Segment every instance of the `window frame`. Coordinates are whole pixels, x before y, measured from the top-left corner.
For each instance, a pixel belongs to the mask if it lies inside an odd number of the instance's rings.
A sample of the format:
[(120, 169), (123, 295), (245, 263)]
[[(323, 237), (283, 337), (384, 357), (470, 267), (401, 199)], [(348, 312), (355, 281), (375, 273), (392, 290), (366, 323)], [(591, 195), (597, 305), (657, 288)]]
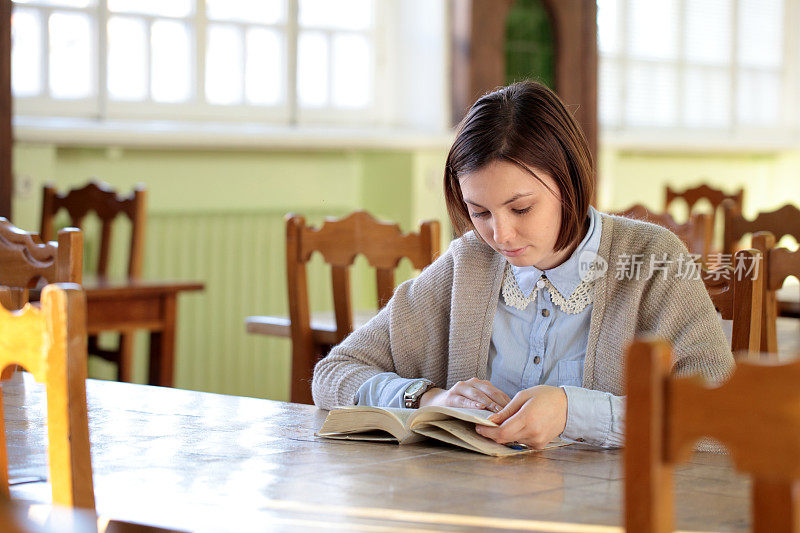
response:
[[(297, 85), (297, 41), (300, 29), (298, 23), (299, 0), (284, 0), (285, 20), (271, 25), (237, 21), (220, 21), (240, 28), (261, 27), (282, 29), (284, 40), (284, 100), (275, 106), (248, 104), (221, 105), (207, 102), (205, 94), (205, 55), (208, 24), (215, 23), (207, 18), (205, 0), (194, 0), (194, 12), (186, 17), (174, 17), (120, 12), (120, 16), (145, 20), (149, 31), (153, 20), (178, 20), (187, 22), (190, 33), (192, 69), (190, 73), (193, 82), (190, 100), (178, 103), (165, 103), (152, 101), (150, 83), (151, 53), (147, 51), (148, 92), (144, 101), (112, 100), (107, 89), (107, 32), (99, 30), (106, 27), (111, 14), (108, 8), (108, 0), (96, 0), (96, 4), (83, 8), (56, 6), (34, 2), (12, 3), (12, 9), (34, 9), (44, 16), (42, 36), (42, 91), (46, 96), (14, 97), (14, 115), (45, 120), (54, 117), (97, 120), (108, 122), (153, 120), (182, 122), (263, 123), (272, 126), (296, 126), (330, 124), (362, 126), (377, 126), (387, 124), (385, 89), (392, 75), (381, 58), (385, 53), (388, 16), (380, 1), (373, 1), (373, 24), (367, 31), (321, 29), (329, 35), (340, 33), (356, 33), (367, 37), (371, 51), (372, 101), (365, 108), (336, 108), (330, 100), (325, 108), (301, 108), (298, 102)], [(78, 100), (49, 98), (49, 35), (46, 22), (53, 11), (62, 12), (78, 12), (88, 14), (93, 28), (93, 47), (94, 95)], [(331, 93), (332, 79), (328, 79), (328, 92)]]
[[(678, 81), (675, 112), (677, 125), (663, 126), (649, 126), (632, 125), (625, 115), (626, 85), (630, 62), (648, 61), (632, 58), (626, 41), (629, 12), (629, 0), (618, 0), (619, 15), (617, 19), (616, 37), (619, 47), (615, 55), (604, 53), (598, 45), (598, 78), (605, 64), (616, 64), (618, 68), (617, 76), (619, 91), (616, 103), (616, 123), (610, 124), (604, 121), (599, 108), (598, 116), (602, 144), (621, 149), (712, 151), (740, 150), (750, 148), (756, 151), (795, 148), (800, 140), (800, 38), (793, 30), (800, 22), (800, 0), (784, 0), (783, 33), (782, 51), (783, 61), (777, 72), (781, 77), (779, 89), (783, 103), (779, 105), (778, 121), (770, 125), (747, 125), (739, 121), (738, 102), (738, 76), (741, 71), (760, 71), (760, 67), (742, 66), (737, 57), (739, 1), (733, 0), (731, 28), (732, 33), (730, 62), (722, 66), (731, 84), (728, 111), (729, 125), (721, 127), (694, 127), (687, 124), (681, 113), (685, 102), (684, 87), (686, 69), (703, 64), (687, 61), (683, 52), (685, 45), (685, 13), (687, 0), (678, 0), (677, 18), (680, 22), (677, 59), (673, 60), (654, 60), (653, 64), (668, 65), (675, 69)], [(602, 84), (598, 79), (598, 92), (602, 91)]]

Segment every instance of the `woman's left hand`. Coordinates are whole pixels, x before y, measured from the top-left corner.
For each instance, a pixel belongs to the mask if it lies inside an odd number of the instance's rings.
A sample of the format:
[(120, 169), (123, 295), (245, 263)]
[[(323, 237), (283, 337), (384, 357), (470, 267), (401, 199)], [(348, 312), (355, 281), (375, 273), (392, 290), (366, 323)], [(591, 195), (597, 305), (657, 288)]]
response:
[(562, 388), (544, 385), (540, 385), (519, 392), (502, 410), (488, 418), (500, 426), (494, 427), (477, 425), (475, 429), (478, 433), (499, 443), (519, 442), (535, 449), (541, 449), (564, 431), (567, 418), (567, 396)]

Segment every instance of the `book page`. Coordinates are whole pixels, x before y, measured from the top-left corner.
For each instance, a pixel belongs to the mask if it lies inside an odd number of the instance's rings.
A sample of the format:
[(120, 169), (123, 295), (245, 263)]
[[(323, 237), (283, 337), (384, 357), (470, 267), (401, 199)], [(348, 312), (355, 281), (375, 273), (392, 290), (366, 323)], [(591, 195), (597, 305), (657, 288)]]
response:
[(408, 420), (407, 426), (414, 430), (418, 424), (424, 423), (435, 420), (445, 420), (451, 418), (457, 419), (472, 423), (496, 427), (498, 425), (488, 420), (489, 417), (494, 414), (492, 411), (466, 408), (447, 407), (437, 406), (427, 406), (417, 410)]
[(414, 438), (414, 434), (404, 426), (409, 416), (401, 411), (412, 411), (411, 410), (383, 408), (368, 406), (348, 406), (330, 410), (323, 425), (317, 433), (317, 436), (329, 438), (343, 438), (347, 435), (361, 434), (360, 440), (385, 440), (385, 437), (380, 439), (373, 439), (369, 436), (375, 431), (381, 431), (391, 434), (398, 442), (407, 442), (411, 440), (419, 440)]
[[(432, 421), (415, 428), (416, 432), (435, 439), (491, 456), (506, 456), (537, 451), (529, 448), (513, 448), (496, 442), (480, 435), (474, 429), (474, 424), (460, 420), (449, 419), (447, 420)], [(569, 442), (558, 439), (545, 446), (545, 449), (569, 445)]]

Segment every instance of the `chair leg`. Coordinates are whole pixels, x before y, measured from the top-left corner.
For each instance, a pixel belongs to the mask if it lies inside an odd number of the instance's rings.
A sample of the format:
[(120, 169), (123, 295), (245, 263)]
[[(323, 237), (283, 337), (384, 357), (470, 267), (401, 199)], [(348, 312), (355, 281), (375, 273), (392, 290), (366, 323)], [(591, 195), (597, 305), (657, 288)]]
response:
[(132, 369), (134, 349), (135, 333), (121, 333), (119, 340), (118, 380), (122, 382), (131, 382), (132, 378)]
[(753, 533), (787, 532), (800, 533), (800, 480), (777, 480), (758, 478), (754, 478), (752, 486), (753, 510)]

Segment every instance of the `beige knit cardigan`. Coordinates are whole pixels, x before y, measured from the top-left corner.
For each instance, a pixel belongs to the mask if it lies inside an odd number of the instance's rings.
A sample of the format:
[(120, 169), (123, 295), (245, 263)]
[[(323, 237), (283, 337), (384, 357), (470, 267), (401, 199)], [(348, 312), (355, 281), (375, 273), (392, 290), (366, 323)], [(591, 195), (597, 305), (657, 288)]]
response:
[[(353, 404), (357, 389), (369, 378), (381, 372), (391, 371), (408, 378), (427, 378), (442, 388), (449, 388), (457, 382), (474, 377), (485, 380), (491, 334), (506, 260), (471, 232), (452, 242), (448, 250), (416, 278), (398, 286), (390, 302), (369, 322), (349, 336), (316, 365), (312, 383), (315, 404), (324, 409)], [(602, 214), (602, 231), (598, 254), (609, 263), (607, 274), (596, 281), (583, 376), (583, 387), (623, 395), (625, 391), (623, 368), (626, 348), (635, 335), (649, 333), (665, 338), (674, 345), (673, 374), (680, 375), (698, 373), (715, 382), (725, 379), (733, 368), (733, 358), (717, 315), (701, 280), (679, 276), (679, 255), (688, 253), (682, 242), (671, 232), (653, 224)], [(616, 275), (618, 260), (638, 254), (644, 259), (639, 279)], [(649, 277), (651, 254), (658, 260), (667, 259), (668, 272), (656, 271)]]

